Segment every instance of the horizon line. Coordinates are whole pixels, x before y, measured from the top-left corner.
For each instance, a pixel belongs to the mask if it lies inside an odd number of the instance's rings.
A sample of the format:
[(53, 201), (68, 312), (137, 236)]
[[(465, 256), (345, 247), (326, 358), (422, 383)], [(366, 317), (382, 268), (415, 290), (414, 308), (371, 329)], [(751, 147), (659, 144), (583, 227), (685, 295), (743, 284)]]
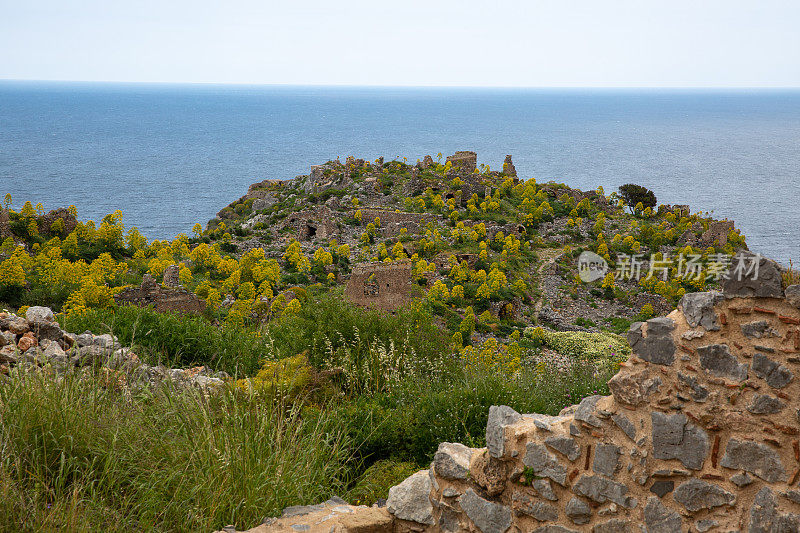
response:
[(45, 78), (12, 78), (0, 77), (0, 82), (23, 83), (61, 83), (111, 85), (185, 85), (210, 87), (214, 86), (239, 87), (261, 87), (348, 88), (423, 89), (520, 89), (545, 90), (697, 90), (800, 90), (800, 85), (467, 85), (445, 84), (418, 85), (412, 84), (361, 84), (339, 83), (282, 83), (195, 81), (92, 80)]

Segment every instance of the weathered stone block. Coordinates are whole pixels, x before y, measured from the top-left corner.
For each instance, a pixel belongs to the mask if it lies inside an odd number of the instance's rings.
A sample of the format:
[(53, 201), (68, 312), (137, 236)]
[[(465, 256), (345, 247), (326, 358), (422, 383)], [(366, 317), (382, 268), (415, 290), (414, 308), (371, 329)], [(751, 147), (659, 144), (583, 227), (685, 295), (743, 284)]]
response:
[(697, 349), (700, 359), (701, 366), (715, 376), (727, 378), (737, 381), (744, 381), (748, 375), (748, 365), (743, 363), (740, 364), (735, 356), (730, 353), (729, 347), (725, 344), (714, 344), (701, 347)]
[(574, 524), (583, 525), (589, 523), (592, 515), (592, 511), (588, 504), (578, 498), (574, 497), (573, 496), (565, 506), (565, 514)]
[(618, 402), (631, 406), (637, 406), (647, 402), (652, 394), (657, 393), (662, 383), (661, 377), (652, 374), (651, 369), (643, 369), (637, 372), (623, 373), (617, 374), (609, 380), (608, 385), (611, 392), (614, 397)]
[(621, 453), (621, 447), (611, 444), (602, 443), (597, 445), (595, 449), (592, 469), (596, 473), (601, 474), (609, 477), (613, 477), (619, 465), (619, 457)]
[(723, 292), (726, 298), (733, 298), (737, 297), (744, 298), (756, 297), (765, 298), (783, 298), (782, 280), (780, 268), (775, 262), (765, 257), (747, 252), (743, 252), (733, 258), (730, 269), (727, 274), (727, 278), (723, 282)]
[(716, 292), (702, 292), (700, 293), (687, 293), (681, 299), (679, 305), (682, 310), (688, 324), (693, 328), (700, 326), (709, 331), (718, 331), (721, 327), (718, 321), (716, 313), (713, 306), (725, 298), (722, 293)]
[(635, 498), (628, 495), (629, 489), (623, 484), (601, 476), (593, 475), (584, 475), (573, 485), (573, 492), (600, 504), (610, 501), (627, 508), (634, 508), (638, 503)]
[(434, 525), (433, 506), (430, 499), (431, 483), (428, 471), (424, 470), (414, 474), (395, 487), (390, 488), (386, 504), (388, 511), (398, 518), (428, 525)]
[(645, 523), (647, 527), (647, 533), (676, 533), (682, 530), (682, 520), (680, 516), (677, 512), (666, 507), (657, 497), (654, 496), (649, 498), (643, 513)]
[(558, 509), (553, 505), (538, 501), (532, 496), (521, 491), (517, 490), (512, 495), (512, 507), (514, 511), (530, 516), (542, 522), (549, 521), (555, 521), (558, 517)]
[(782, 388), (789, 384), (793, 378), (793, 374), (785, 365), (775, 362), (762, 353), (756, 352), (753, 356), (752, 364), (754, 373), (760, 378), (765, 380), (770, 387), (778, 388)]
[(688, 468), (695, 470), (701, 469), (709, 450), (709, 440), (705, 431), (695, 425), (687, 423), (687, 417), (683, 414), (667, 415), (655, 411), (651, 413), (652, 430), (653, 456), (657, 459), (678, 459)]
[(526, 453), (523, 459), (523, 464), (532, 469), (535, 475), (542, 477), (548, 478), (563, 486), (566, 485), (566, 479), (567, 471), (566, 467), (560, 464), (557, 458), (546, 449), (544, 445), (534, 442), (529, 442), (526, 446)]
[(786, 471), (777, 453), (766, 445), (751, 441), (741, 441), (732, 437), (727, 443), (725, 453), (719, 464), (726, 468), (742, 470), (749, 472), (770, 483), (786, 480)]
[(736, 499), (734, 495), (717, 485), (703, 481), (699, 479), (691, 479), (678, 486), (673, 495), (673, 499), (682, 505), (690, 512), (696, 512), (702, 509), (711, 509), (721, 506), (729, 506), (733, 504)]
[(490, 406), (487, 424), (486, 435), (487, 449), (492, 457), (499, 458), (503, 456), (504, 452), (504, 434), (506, 426), (512, 425), (521, 419), (521, 415), (507, 406)]
[(642, 323), (634, 323), (628, 331), (628, 340), (635, 355), (646, 361), (666, 366), (673, 365), (676, 347), (672, 335), (675, 325), (671, 318), (661, 317), (648, 320), (645, 334), (642, 333)]
[(632, 441), (636, 442), (636, 429), (633, 423), (624, 415), (619, 413), (613, 416), (612, 415), (612, 420)]
[(785, 403), (773, 396), (762, 394), (756, 394), (753, 399), (747, 407), (748, 412), (759, 415), (770, 414), (774, 414), (780, 412), (785, 407)]
[(512, 517), (511, 510), (507, 507), (487, 500), (477, 495), (472, 489), (468, 489), (458, 500), (458, 502), (464, 512), (482, 533), (504, 533), (510, 528)]
[(553, 437), (549, 437), (545, 439), (545, 444), (564, 455), (571, 461), (574, 461), (580, 457), (581, 453), (580, 447), (576, 444), (575, 439), (562, 436), (555, 436)]
[(437, 451), (434, 455), (434, 468), (437, 475), (447, 480), (466, 479), (469, 475), (470, 462), (473, 454), (473, 450), (461, 444), (453, 443), (441, 443)]

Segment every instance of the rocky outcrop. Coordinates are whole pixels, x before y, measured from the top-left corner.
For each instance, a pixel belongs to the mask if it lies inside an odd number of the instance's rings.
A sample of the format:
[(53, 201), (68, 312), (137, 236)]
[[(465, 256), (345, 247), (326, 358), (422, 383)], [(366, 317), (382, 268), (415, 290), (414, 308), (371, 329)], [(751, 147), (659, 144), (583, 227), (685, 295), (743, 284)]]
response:
[(800, 314), (795, 287), (777, 293), (771, 263), (761, 264), (765, 277), (725, 284), (732, 292), (688, 295), (669, 316), (634, 324), (628, 334), (634, 353), (610, 382), (611, 396), (592, 396), (556, 416), (521, 414), (504, 405), (490, 408), (484, 450), (451, 443), (441, 443), (430, 469), (419, 472), (391, 491), (388, 509), (394, 520), (384, 531), (451, 532), (617, 533), (622, 532), (672, 533), (682, 531), (800, 532), (800, 383), (794, 376), (800, 369)]

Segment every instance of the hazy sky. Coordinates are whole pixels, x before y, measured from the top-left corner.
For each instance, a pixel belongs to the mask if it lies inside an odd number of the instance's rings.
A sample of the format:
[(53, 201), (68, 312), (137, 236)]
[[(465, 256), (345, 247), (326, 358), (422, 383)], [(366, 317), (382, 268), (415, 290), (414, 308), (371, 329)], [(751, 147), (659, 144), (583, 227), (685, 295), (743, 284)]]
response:
[(560, 0), (544, 1), (398, 0), (393, 2), (342, 0), (338, 1), (196, 0), (0, 0), (0, 79), (34, 79), (291, 84), (539, 86), (800, 86), (800, 0), (660, 0)]

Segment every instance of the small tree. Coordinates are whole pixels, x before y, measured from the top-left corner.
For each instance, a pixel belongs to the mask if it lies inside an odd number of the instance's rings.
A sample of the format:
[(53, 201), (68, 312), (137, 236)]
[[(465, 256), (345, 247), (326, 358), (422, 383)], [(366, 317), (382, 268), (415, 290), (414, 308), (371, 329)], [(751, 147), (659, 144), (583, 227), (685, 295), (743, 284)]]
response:
[(642, 186), (634, 184), (626, 184), (619, 187), (619, 192), (624, 204), (630, 208), (632, 213), (634, 211), (635, 207), (640, 202), (644, 208), (650, 207), (651, 208), (656, 206), (657, 202), (655, 194), (650, 190)]

